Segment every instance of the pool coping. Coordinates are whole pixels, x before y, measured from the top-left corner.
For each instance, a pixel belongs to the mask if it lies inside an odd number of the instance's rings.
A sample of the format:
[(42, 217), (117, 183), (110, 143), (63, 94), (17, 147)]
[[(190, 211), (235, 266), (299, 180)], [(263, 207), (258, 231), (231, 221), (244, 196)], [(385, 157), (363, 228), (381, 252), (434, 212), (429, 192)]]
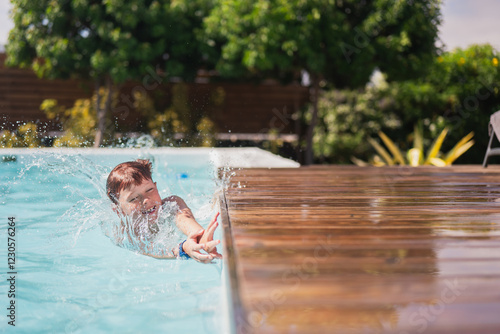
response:
[(237, 333), (236, 329), (240, 318), (241, 320), (245, 313), (242, 306), (239, 290), (239, 282), (237, 276), (237, 266), (233, 235), (231, 230), (231, 226), (226, 199), (225, 192), (223, 192), (219, 195), (220, 211), (220, 215), (223, 232), (223, 252), (224, 256), (223, 260), (227, 279), (225, 291), (226, 292), (225, 301), (227, 305), (228, 314), (227, 325), (230, 333)]
[(183, 148), (165, 147), (153, 148), (144, 147), (140, 148), (4, 148), (0, 149), (0, 155), (32, 154), (43, 153), (74, 154), (90, 154), (99, 155), (122, 154), (152, 154), (159, 153), (185, 156), (195, 154), (207, 154), (211, 163), (216, 169), (224, 167), (235, 168), (298, 168), (300, 164), (292, 160), (276, 155), (272, 153), (256, 147), (232, 148), (219, 148), (201, 147)]

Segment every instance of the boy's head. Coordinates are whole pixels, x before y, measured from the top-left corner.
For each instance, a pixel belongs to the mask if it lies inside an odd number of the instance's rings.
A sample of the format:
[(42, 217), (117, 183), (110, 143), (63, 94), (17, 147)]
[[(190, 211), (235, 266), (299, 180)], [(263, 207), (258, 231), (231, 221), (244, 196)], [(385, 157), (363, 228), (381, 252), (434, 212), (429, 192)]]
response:
[(136, 218), (141, 214), (151, 218), (156, 218), (158, 210), (161, 204), (161, 198), (158, 192), (156, 185), (152, 180), (151, 169), (152, 165), (149, 160), (139, 160), (119, 164), (112, 170), (108, 177), (106, 187), (107, 194), (111, 201), (117, 205), (125, 215), (130, 215)]

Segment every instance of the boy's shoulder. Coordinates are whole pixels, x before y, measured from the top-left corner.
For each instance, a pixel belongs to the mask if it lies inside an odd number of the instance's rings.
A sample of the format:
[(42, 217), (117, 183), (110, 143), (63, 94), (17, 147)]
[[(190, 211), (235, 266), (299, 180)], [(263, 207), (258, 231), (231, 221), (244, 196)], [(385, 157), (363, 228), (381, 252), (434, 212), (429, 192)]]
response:
[(168, 197), (162, 199), (162, 204), (169, 202), (174, 202), (179, 203), (177, 202), (184, 201), (179, 196), (175, 195), (172, 195)]
[(169, 203), (176, 206), (179, 210), (189, 209), (187, 205), (184, 200), (180, 197), (176, 195), (172, 195), (168, 197), (167, 197), (162, 200), (162, 205), (168, 203)]
[(183, 199), (176, 195), (173, 195), (166, 197), (163, 199), (161, 201), (162, 204), (169, 203), (177, 203), (177, 205), (181, 206), (186, 204)]

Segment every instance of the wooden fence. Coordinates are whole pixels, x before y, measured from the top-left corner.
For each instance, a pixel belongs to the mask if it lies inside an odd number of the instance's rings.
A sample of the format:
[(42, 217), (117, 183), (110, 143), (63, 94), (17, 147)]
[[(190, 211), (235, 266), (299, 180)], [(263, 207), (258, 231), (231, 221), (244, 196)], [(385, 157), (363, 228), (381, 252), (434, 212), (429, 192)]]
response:
[[(188, 83), (188, 106), (191, 113), (207, 115), (215, 122), (219, 132), (244, 133), (265, 133), (272, 128), (279, 129), (281, 133), (293, 133), (295, 129), (291, 115), (309, 101), (309, 89), (299, 85), (257, 84), (227, 83)], [(57, 99), (60, 105), (70, 107), (78, 98), (87, 98), (92, 95), (93, 85), (88, 82), (72, 80), (49, 80), (37, 78), (33, 71), (9, 68), (4, 65), (5, 59), (5, 54), (0, 54), (0, 112), (1, 116), (0, 129), (15, 128), (19, 122), (25, 122), (32, 121), (38, 124), (41, 131), (57, 130), (59, 125), (48, 120), (40, 109), (40, 105), (44, 99)], [(126, 124), (128, 129), (132, 131), (140, 130), (141, 118), (130, 106), (131, 94), (134, 90), (138, 91), (145, 90), (153, 94), (164, 96), (166, 105), (171, 101), (173, 82), (163, 83), (154, 87), (152, 80), (146, 81), (146, 85), (142, 82), (134, 83), (130, 82), (122, 86), (118, 106), (114, 109), (119, 125)], [(221, 92), (222, 88), (224, 98), (223, 103), (216, 108), (211, 107), (210, 99), (215, 91)]]

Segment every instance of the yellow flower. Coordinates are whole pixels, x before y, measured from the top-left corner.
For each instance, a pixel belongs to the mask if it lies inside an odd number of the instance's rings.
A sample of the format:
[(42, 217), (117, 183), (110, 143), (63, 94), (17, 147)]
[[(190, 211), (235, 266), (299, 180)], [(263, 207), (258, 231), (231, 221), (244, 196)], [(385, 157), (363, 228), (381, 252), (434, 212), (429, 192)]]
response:
[(493, 66), (497, 67), (498, 65), (498, 60), (496, 57), (492, 59), (492, 62)]
[(459, 65), (461, 65), (465, 64), (465, 58), (461, 57), (459, 61)]
[(443, 60), (444, 59), (440, 56), (439, 55), (438, 59), (437, 59), (440, 64)]

